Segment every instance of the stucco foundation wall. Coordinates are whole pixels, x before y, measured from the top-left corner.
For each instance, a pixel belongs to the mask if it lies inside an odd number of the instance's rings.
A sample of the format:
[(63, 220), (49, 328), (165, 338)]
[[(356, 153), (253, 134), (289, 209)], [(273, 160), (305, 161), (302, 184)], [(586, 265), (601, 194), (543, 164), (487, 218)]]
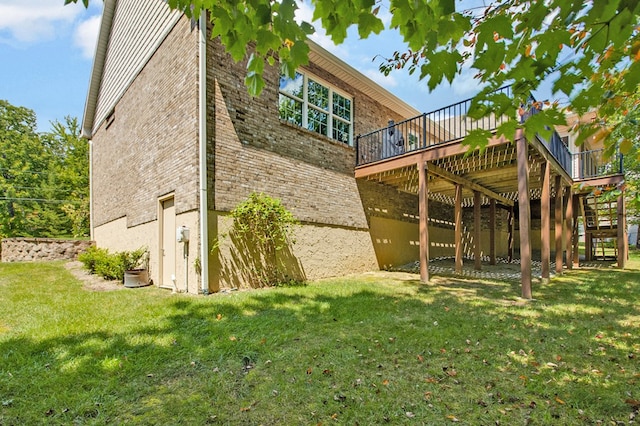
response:
[[(371, 217), (371, 234), (378, 262), (380, 269), (387, 269), (413, 262), (419, 259), (419, 228), (417, 223), (409, 223), (392, 219), (377, 217)], [(431, 223), (429, 227), (429, 258), (455, 256), (455, 237), (454, 230), (440, 227)], [(497, 257), (507, 257), (507, 233), (502, 231), (495, 231), (495, 248)], [(463, 247), (463, 256), (472, 258), (474, 253), (472, 235), (469, 231), (465, 230), (462, 235)], [(481, 257), (489, 256), (489, 231), (481, 231)]]
[[(286, 274), (291, 278), (301, 280), (312, 280), (355, 273), (359, 273), (379, 269), (373, 249), (371, 238), (367, 230), (311, 224), (302, 224), (295, 227), (294, 235), (295, 243), (280, 252), (279, 257), (286, 259)], [(210, 245), (215, 247), (210, 256), (210, 290), (215, 291), (226, 288), (251, 288), (251, 268), (255, 267), (254, 261), (232, 237), (232, 218), (223, 212), (209, 212), (209, 235), (220, 235), (217, 241), (212, 238)]]
[[(128, 228), (126, 218), (121, 218), (95, 228), (94, 233), (98, 248), (107, 248), (112, 252), (133, 250), (146, 246), (149, 251), (149, 269), (150, 277), (156, 285), (160, 283), (160, 269), (159, 260), (161, 255), (160, 242), (160, 223), (156, 220)], [(175, 261), (176, 286), (178, 291), (198, 294), (200, 287), (200, 278), (193, 263), (199, 255), (199, 215), (194, 211), (185, 213), (176, 215), (176, 226), (186, 225), (190, 230), (190, 242), (188, 246), (188, 260), (185, 264), (184, 251), (184, 244), (176, 242)], [(189, 276), (185, 280), (185, 266)]]
[(3, 262), (42, 261), (76, 259), (78, 255), (84, 251), (94, 243), (92, 241), (82, 240), (66, 240), (43, 238), (2, 238), (0, 256)]

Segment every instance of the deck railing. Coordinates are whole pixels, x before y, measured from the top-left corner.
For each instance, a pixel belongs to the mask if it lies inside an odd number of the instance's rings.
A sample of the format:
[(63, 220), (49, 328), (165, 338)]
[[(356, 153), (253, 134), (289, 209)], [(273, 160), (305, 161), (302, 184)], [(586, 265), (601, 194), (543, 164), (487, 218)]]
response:
[[(464, 139), (470, 131), (478, 129), (493, 131), (500, 125), (508, 120), (507, 116), (492, 115), (476, 120), (467, 116), (473, 98), (468, 99), (400, 122), (390, 121), (387, 127), (356, 137), (356, 165), (359, 166), (421, 150), (434, 146)], [(607, 175), (623, 173), (622, 156), (618, 154), (613, 158), (604, 160), (603, 149), (572, 154), (557, 132), (553, 130), (548, 140), (539, 134), (537, 136), (563, 169), (574, 179), (584, 179)], [(529, 102), (530, 107), (521, 118), (522, 122), (539, 112), (536, 100), (530, 95)], [(494, 91), (491, 96), (511, 96), (510, 85)]]
[[(409, 152), (421, 150), (432, 146), (462, 139), (472, 130), (479, 129), (493, 131), (501, 124), (507, 121), (507, 117), (493, 115), (477, 120), (468, 117), (468, 113), (472, 100), (471, 98), (452, 105), (399, 122), (390, 122), (387, 127), (362, 135), (358, 135), (356, 139), (356, 160), (358, 166), (401, 155)], [(511, 96), (511, 91), (509, 86), (499, 89), (493, 93)]]
[(573, 163), (572, 177), (575, 179), (588, 179), (596, 177), (619, 174), (623, 173), (623, 157), (619, 152), (609, 158), (605, 158), (604, 153), (604, 149), (585, 151), (573, 154), (572, 165)]

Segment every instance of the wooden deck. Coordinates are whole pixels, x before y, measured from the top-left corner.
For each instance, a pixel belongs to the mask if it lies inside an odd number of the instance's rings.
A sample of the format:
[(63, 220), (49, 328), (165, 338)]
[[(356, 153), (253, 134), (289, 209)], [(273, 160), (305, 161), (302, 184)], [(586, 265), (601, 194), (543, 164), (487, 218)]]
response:
[[(593, 208), (593, 188), (617, 186), (623, 189), (624, 176), (620, 173), (574, 180), (566, 162), (556, 156), (545, 141), (538, 139), (529, 142), (517, 133), (513, 141), (502, 138), (491, 138), (485, 151), (469, 153), (461, 138), (431, 145), (389, 158), (358, 165), (355, 170), (355, 177), (393, 187), (399, 191), (417, 195), (419, 204), (420, 262), (421, 279), (425, 282), (429, 280), (429, 231), (427, 225), (429, 218), (428, 208), (429, 200), (435, 200), (454, 207), (456, 258), (456, 271), (462, 271), (462, 252), (460, 243), (462, 207), (474, 207), (474, 229), (479, 230), (480, 206), (490, 206), (490, 258), (495, 262), (494, 235), (492, 230), (495, 226), (495, 208), (502, 208), (508, 211), (511, 218), (518, 214), (521, 262), (522, 297), (531, 299), (531, 200), (539, 200), (541, 208), (539, 217), (542, 249), (541, 258), (542, 280), (548, 280), (550, 275), (551, 253), (550, 229), (553, 225), (555, 232), (555, 272), (562, 273), (563, 267), (572, 268), (577, 262), (578, 218), (582, 217), (585, 224)], [(608, 222), (601, 221), (600, 231), (604, 231), (605, 222), (608, 227), (606, 233), (618, 238), (618, 264), (623, 268), (626, 257), (624, 204), (621, 197), (617, 204), (595, 209), (597, 213), (609, 212)], [(587, 226), (586, 232), (591, 243), (587, 242), (588, 250), (593, 244), (592, 239), (602, 236)], [(476, 258), (480, 258), (479, 244), (480, 236), (478, 232), (474, 237), (474, 251)], [(555, 205), (555, 224), (551, 223), (551, 203)], [(514, 230), (512, 222), (509, 228), (510, 241), (514, 238)], [(478, 260), (476, 269), (482, 268)]]

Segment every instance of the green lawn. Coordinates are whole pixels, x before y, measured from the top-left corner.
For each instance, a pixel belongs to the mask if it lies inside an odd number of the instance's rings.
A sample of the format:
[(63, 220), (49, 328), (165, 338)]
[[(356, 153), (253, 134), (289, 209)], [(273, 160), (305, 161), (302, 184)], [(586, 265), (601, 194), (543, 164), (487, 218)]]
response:
[(60, 263), (0, 264), (0, 425), (49, 424), (280, 424), (311, 425), (434, 424), (453, 423), (478, 425), (627, 424), (640, 410), (640, 253), (633, 253), (628, 269), (575, 270), (553, 279), (549, 285), (533, 287), (535, 301), (522, 301), (518, 283), (437, 278), (429, 285), (421, 285), (412, 274), (383, 274), (328, 280), (303, 287), (270, 289), (200, 297), (172, 294), (152, 287), (103, 292), (88, 291)]

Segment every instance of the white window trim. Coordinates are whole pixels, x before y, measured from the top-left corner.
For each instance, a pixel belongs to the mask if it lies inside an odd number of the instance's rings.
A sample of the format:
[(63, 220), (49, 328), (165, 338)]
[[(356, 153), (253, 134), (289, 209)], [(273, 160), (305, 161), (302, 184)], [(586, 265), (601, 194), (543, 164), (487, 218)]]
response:
[[(354, 122), (353, 118), (354, 112), (354, 103), (353, 96), (322, 79), (310, 73), (303, 69), (301, 69), (296, 71), (303, 76), (303, 100), (289, 93), (287, 93), (279, 90), (279, 94), (298, 101), (302, 103), (302, 127), (314, 133), (322, 135), (321, 133), (308, 129), (308, 114), (309, 108), (316, 109), (324, 113), (328, 114), (327, 135), (323, 135), (332, 140), (349, 146), (353, 146), (353, 136)], [(329, 106), (328, 111), (323, 110), (314, 106), (310, 106), (308, 98), (308, 83), (309, 79), (329, 89)], [(335, 93), (351, 101), (350, 115), (348, 123), (341, 117), (333, 113), (333, 95)], [(333, 138), (333, 120), (334, 118), (350, 125), (347, 143)]]

